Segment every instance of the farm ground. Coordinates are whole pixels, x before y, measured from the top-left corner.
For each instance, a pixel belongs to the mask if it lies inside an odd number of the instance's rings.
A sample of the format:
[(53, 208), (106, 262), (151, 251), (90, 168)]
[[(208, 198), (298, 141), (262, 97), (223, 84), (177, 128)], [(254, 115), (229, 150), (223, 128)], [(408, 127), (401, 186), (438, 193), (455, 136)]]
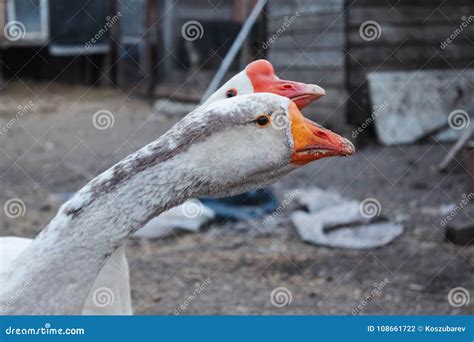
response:
[[(273, 186), (275, 192), (282, 200), (289, 191), (315, 186), (332, 189), (354, 199), (377, 198), (388, 217), (405, 215), (405, 233), (390, 245), (370, 251), (354, 251), (313, 246), (302, 242), (288, 218), (295, 204), (288, 205), (272, 227), (264, 227), (261, 222), (215, 222), (198, 234), (176, 234), (155, 240), (129, 239), (128, 256), (130, 264), (133, 302), (137, 314), (171, 314), (184, 304), (181, 314), (349, 314), (382, 282), (386, 282), (381, 291), (359, 310), (361, 314), (473, 314), (474, 300), (467, 306), (456, 308), (447, 303), (448, 292), (455, 287), (464, 287), (474, 296), (474, 246), (454, 246), (444, 239), (440, 206), (459, 203), (467, 189), (467, 174), (459, 167), (449, 174), (439, 174), (435, 167), (450, 146), (436, 143), (386, 148), (374, 145), (360, 150), (351, 158), (322, 160), (289, 175)], [(34, 237), (52, 217), (67, 193), (76, 191), (89, 179), (125, 156), (164, 133), (177, 119), (153, 114), (150, 103), (109, 89), (74, 86), (15, 83), (0, 95), (0, 126), (4, 126), (19, 109), (31, 101), (33, 105), (0, 139), (0, 204), (13, 197), (21, 198), (26, 204), (25, 216), (13, 219), (0, 214), (0, 235)], [(114, 125), (106, 130), (97, 130), (92, 124), (92, 115), (99, 110), (108, 110), (114, 114)], [(270, 293), (279, 286), (290, 290), (292, 303), (280, 308), (271, 304)], [(472, 220), (474, 214), (472, 202), (460, 215)], [(193, 298), (196, 288), (201, 288), (200, 294)]]

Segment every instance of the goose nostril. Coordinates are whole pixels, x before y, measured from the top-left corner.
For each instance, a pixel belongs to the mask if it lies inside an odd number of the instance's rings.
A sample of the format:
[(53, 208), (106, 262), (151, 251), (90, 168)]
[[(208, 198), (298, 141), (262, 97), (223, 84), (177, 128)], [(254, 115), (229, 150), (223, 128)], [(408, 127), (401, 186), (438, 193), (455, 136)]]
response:
[(283, 87), (285, 89), (292, 89), (295, 87), (293, 85), (289, 84), (284, 84)]
[(324, 139), (329, 140), (329, 138), (327, 134), (323, 132), (319, 131), (315, 133), (317, 134), (316, 135), (321, 138)]

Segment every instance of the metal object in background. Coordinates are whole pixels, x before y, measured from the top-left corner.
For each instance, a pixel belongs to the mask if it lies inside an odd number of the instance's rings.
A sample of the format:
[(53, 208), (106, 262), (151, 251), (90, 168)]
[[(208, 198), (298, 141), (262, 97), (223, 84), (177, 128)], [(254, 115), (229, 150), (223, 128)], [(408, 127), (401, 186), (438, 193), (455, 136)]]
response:
[(223, 78), (248, 35), (256, 20), (262, 11), (264, 7), (268, 0), (258, 0), (249, 16), (242, 27), (239, 33), (227, 54), (221, 64), (217, 72), (211, 82), (209, 86), (201, 99), (201, 103), (205, 101), (210, 95), (216, 91)]

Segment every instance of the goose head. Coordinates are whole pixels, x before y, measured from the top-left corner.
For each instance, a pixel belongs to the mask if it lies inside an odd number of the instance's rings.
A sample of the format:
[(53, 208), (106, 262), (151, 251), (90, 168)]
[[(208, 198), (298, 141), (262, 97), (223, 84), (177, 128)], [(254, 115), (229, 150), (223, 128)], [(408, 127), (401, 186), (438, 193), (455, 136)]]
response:
[(255, 93), (266, 92), (283, 96), (293, 100), (300, 110), (309, 104), (318, 99), (326, 94), (324, 89), (314, 84), (309, 84), (281, 79), (275, 75), (275, 71), (272, 64), (266, 60), (262, 59), (251, 63), (242, 71), (234, 76), (206, 100), (205, 104), (240, 95)]
[(182, 119), (172, 130), (185, 135), (187, 142), (179, 142), (184, 146), (189, 145), (181, 159), (187, 174), (193, 174), (193, 179), (204, 185), (206, 191), (197, 195), (217, 197), (232, 195), (267, 185), (293, 170), (318, 159), (337, 156), (348, 156), (354, 153), (354, 146), (346, 139), (303, 117), (295, 103), (288, 98), (270, 93), (259, 93), (239, 96), (202, 106)]

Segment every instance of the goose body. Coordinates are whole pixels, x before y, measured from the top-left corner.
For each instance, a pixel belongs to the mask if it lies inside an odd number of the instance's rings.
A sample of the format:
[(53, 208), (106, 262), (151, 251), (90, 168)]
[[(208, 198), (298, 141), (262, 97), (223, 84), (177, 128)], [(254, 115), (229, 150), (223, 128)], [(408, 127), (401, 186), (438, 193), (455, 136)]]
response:
[[(251, 181), (244, 177), (245, 171), (232, 176), (224, 188), (219, 183), (221, 178), (229, 178), (229, 168), (242, 171), (242, 165), (252, 166), (254, 158), (248, 158), (248, 152), (253, 147), (246, 142), (255, 140), (255, 131), (240, 128), (235, 121), (235, 117), (268, 111), (266, 107), (284, 109), (288, 112), (288, 100), (272, 94), (261, 94), (239, 99), (224, 100), (225, 104), (204, 106), (186, 117), (161, 138), (128, 157), (90, 182), (69, 201), (62, 206), (57, 215), (33, 243), (30, 239), (14, 238), (0, 238), (2, 258), (2, 294), (2, 312), (43, 314), (48, 313), (131, 314), (130, 291), (128, 276), (128, 267), (125, 257), (123, 244), (127, 236), (141, 227), (151, 218), (188, 198), (200, 196), (222, 196), (241, 192), (270, 183), (280, 176), (305, 163), (310, 153), (301, 153), (292, 166), (288, 162), (290, 142), (275, 145), (275, 137), (270, 135), (262, 143), (273, 147), (260, 164), (266, 164), (265, 174), (248, 170), (255, 178)], [(110, 288), (114, 295), (115, 303), (107, 307), (98, 307), (94, 301), (94, 291), (101, 288)], [(353, 148), (345, 141), (336, 147), (322, 148), (323, 156), (352, 153)], [(225, 132), (219, 130), (216, 134), (205, 130), (213, 124), (205, 119), (208, 115), (221, 125), (228, 121), (238, 126)], [(222, 152), (227, 149), (236, 153), (231, 160), (216, 158), (212, 152)], [(169, 179), (162, 183), (171, 170), (179, 175), (185, 175), (190, 178)], [(29, 294), (15, 299), (15, 294), (19, 287)], [(239, 144), (235, 146), (224, 146), (227, 140)], [(206, 172), (214, 176), (212, 181), (203, 176)], [(308, 123), (304, 120), (299, 120), (298, 125), (302, 127)], [(199, 157), (210, 156), (209, 160), (195, 160)], [(338, 152), (330, 152), (331, 148), (340, 148)], [(225, 171), (216, 178), (218, 169)], [(108, 228), (96, 231), (98, 225)], [(196, 169), (200, 170), (199, 176), (193, 175)], [(318, 128), (307, 128), (306, 133)], [(140, 177), (149, 178), (150, 184)], [(157, 186), (144, 187), (146, 183)], [(35, 308), (29, 306), (36, 301)], [(281, 162), (275, 164), (279, 156)], [(147, 199), (151, 204), (143, 203)]]

